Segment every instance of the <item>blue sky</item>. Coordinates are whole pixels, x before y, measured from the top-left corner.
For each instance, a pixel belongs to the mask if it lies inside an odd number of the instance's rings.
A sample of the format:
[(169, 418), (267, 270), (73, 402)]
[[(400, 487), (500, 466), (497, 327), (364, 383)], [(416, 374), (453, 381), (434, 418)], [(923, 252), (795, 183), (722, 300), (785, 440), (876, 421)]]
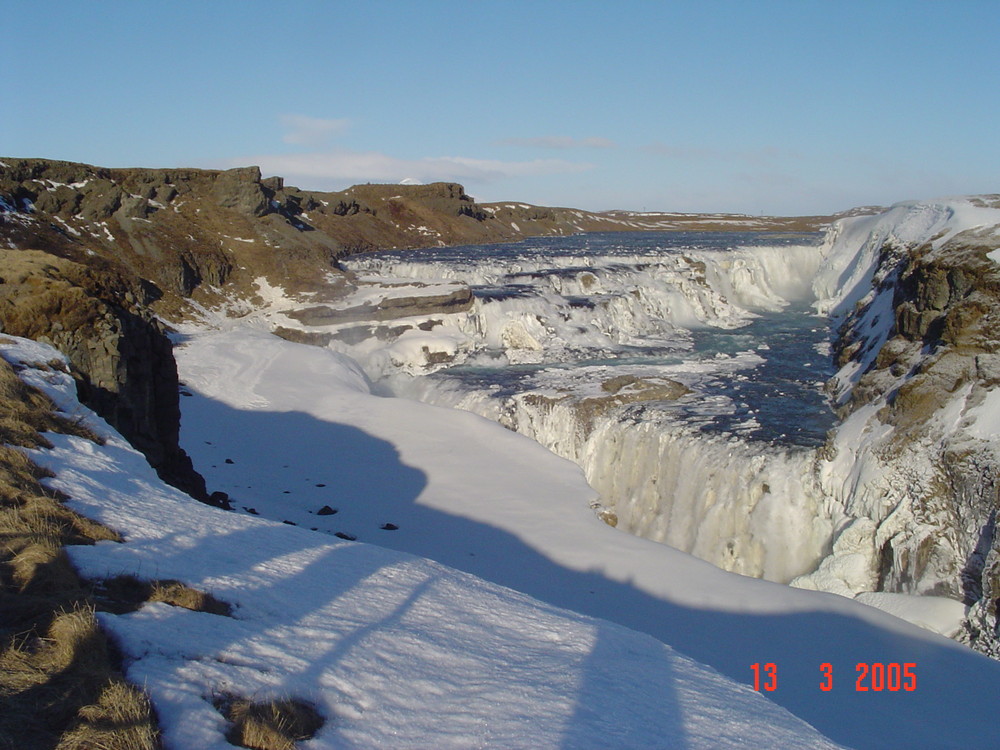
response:
[(459, 180), (478, 200), (514, 200), (585, 208), (799, 214), (828, 213), (854, 206), (955, 194), (1000, 192), (1000, 79), (1000, 1), (921, 2), (916, 0), (617, 2), (272, 2), (211, 0), (163, 2), (5, 2), (3, 21), (0, 156), (57, 158), (109, 166), (220, 167), (254, 164), (303, 188), (333, 190), (359, 182)]

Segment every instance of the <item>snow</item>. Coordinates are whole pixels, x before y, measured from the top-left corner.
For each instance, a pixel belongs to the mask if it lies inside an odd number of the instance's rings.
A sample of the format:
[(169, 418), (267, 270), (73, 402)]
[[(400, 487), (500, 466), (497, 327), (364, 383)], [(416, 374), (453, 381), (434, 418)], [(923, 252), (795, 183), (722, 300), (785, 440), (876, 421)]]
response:
[(880, 250), (886, 243), (915, 246), (930, 242), (936, 250), (961, 232), (1000, 224), (1000, 209), (982, 206), (976, 199), (957, 197), (932, 201), (909, 201), (896, 204), (881, 214), (843, 219), (834, 223), (825, 243), (825, 260), (814, 282), (818, 312), (838, 316), (850, 311), (859, 300), (869, 292)]
[[(820, 483), (828, 499), (829, 513), (837, 528), (829, 554), (813, 572), (793, 580), (792, 585), (853, 595), (876, 588), (880, 550), (892, 539), (894, 548), (907, 539), (910, 546), (895, 554), (913, 554), (917, 544), (931, 545), (939, 551), (922, 569), (920, 581), (905, 583), (913, 594), (952, 588), (958, 572), (945, 561), (967, 554), (952, 548), (941, 532), (945, 522), (915, 504), (937, 492), (938, 475), (932, 458), (972, 439), (996, 442), (1000, 420), (1000, 396), (967, 385), (952, 392), (924, 422), (921, 434), (900, 441), (892, 426), (881, 423), (879, 412), (886, 403), (885, 395), (855, 410), (833, 433), (827, 458), (819, 464)], [(833, 378), (835, 397), (843, 404), (862, 375), (871, 367), (894, 330), (894, 297), (898, 263), (905, 249), (929, 245), (935, 251), (964, 232), (978, 232), (1000, 224), (1000, 209), (986, 207), (984, 199), (973, 197), (897, 204), (880, 215), (846, 219), (835, 224), (824, 246), (824, 260), (813, 286), (819, 298), (817, 308), (841, 320), (852, 312), (859, 317), (852, 321), (858, 351)], [(902, 385), (932, 352), (924, 350), (884, 393), (888, 394)], [(913, 606), (894, 606), (890, 611), (926, 625), (926, 616)]]
[[(936, 250), (961, 233), (1000, 224), (1000, 209), (985, 207), (975, 198), (951, 198), (938, 201), (899, 203), (881, 214), (845, 219), (835, 223), (824, 246), (824, 261), (812, 284), (818, 300), (815, 306), (819, 312), (840, 319), (862, 304), (868, 305), (863, 317), (855, 327), (863, 343), (863, 354), (846, 365), (836, 376), (836, 395), (842, 399), (870, 366), (893, 331), (894, 315), (893, 305), (894, 277), (883, 269), (884, 278), (875, 277), (880, 254), (895, 247), (915, 247), (929, 243)], [(997, 250), (988, 256), (998, 261)]]
[[(990, 707), (1000, 681), (1000, 664), (854, 601), (728, 574), (671, 548), (619, 532), (598, 520), (588, 506), (594, 497), (578, 468), (528, 440), (474, 415), (371, 395), (355, 363), (326, 349), (297, 345), (235, 323), (230, 331), (186, 333), (178, 354), (181, 375), (193, 396), (184, 398), (183, 442), (211, 484), (266, 517), (317, 527), (324, 534), (196, 504), (160, 483), (137, 455), (113, 436), (103, 448), (75, 438), (50, 436), (57, 448), (35, 456), (58, 475), (50, 483), (73, 498), (73, 507), (124, 532), (126, 542), (73, 549), (73, 559), (91, 575), (135, 573), (145, 577), (178, 578), (237, 605), (234, 621), (155, 606), (104, 621), (123, 641), (131, 678), (149, 687), (173, 747), (220, 747), (222, 724), (205, 696), (231, 687), (263, 696), (293, 692), (319, 704), (331, 721), (311, 746), (491, 746), (512, 747), (694, 746), (825, 747), (822, 740), (774, 706), (781, 705), (837, 742), (853, 747), (929, 746), (960, 747), (999, 739)], [(849, 689), (857, 662), (918, 663), (920, 690), (913, 693), (858, 693)], [(762, 697), (746, 691), (751, 663), (779, 663), (782, 689)], [(64, 409), (80, 414), (63, 373), (24, 370), (25, 377), (49, 386)], [(844, 686), (833, 695), (817, 690), (821, 663), (832, 663)], [(336, 530), (401, 552), (342, 542), (327, 534)], [(47, 362), (53, 351), (40, 348), (7, 357)], [(400, 553), (434, 558), (475, 578)], [(335, 515), (315, 515), (324, 503), (339, 509)]]
[(107, 238), (110, 242), (115, 242), (115, 239), (108, 226), (107, 222), (99, 222), (95, 225), (102, 228)]
[(986, 393), (982, 403), (968, 410), (967, 414), (971, 421), (965, 428), (968, 434), (981, 439), (995, 441), (1000, 437), (1000, 388), (996, 388)]
[[(57, 474), (48, 484), (70, 495), (70, 506), (123, 532), (126, 542), (71, 548), (72, 561), (89, 578), (127, 574), (183, 580), (234, 605), (232, 618), (153, 603), (127, 615), (101, 614), (102, 624), (114, 634), (125, 652), (128, 678), (147, 689), (158, 712), (166, 748), (226, 748), (224, 720), (210, 703), (214, 694), (235, 693), (259, 699), (290, 696), (311, 701), (327, 719), (323, 729), (302, 748), (545, 747), (836, 748), (835, 744), (764, 697), (646, 635), (539, 602), (527, 596), (421, 558), (365, 544), (350, 543), (283, 524), (205, 506), (162, 484), (141, 457), (104, 423), (75, 402), (72, 379), (62, 372), (29, 368), (21, 372), (28, 381), (45, 388), (63, 409), (79, 415), (107, 439), (103, 447), (77, 437), (50, 435), (54, 448), (31, 452), (34, 459)], [(54, 350), (26, 340), (3, 340), (3, 357), (20, 364), (60, 358)]]
[(904, 594), (880, 592), (865, 592), (855, 595), (856, 600), (890, 613), (942, 635), (950, 637), (958, 632), (966, 612), (965, 606), (961, 603), (948, 598), (931, 596), (915, 596)]
[[(182, 578), (238, 605), (234, 622), (153, 606), (106, 622), (126, 643), (131, 676), (149, 685), (158, 709), (184, 737), (175, 746), (213, 746), (223, 728), (205, 696), (222, 684), (267, 695), (297, 691), (335, 718), (308, 746), (690, 747), (827, 746), (782, 708), (834, 741), (854, 748), (991, 746), (1000, 743), (992, 706), (1000, 684), (1000, 665), (937, 635), (953, 633), (965, 611), (960, 603), (935, 598), (863, 593), (874, 586), (877, 541), (898, 532), (908, 508), (870, 455), (891, 430), (876, 420), (880, 402), (858, 409), (841, 425), (828, 458), (816, 463), (822, 492), (804, 484), (803, 457), (772, 457), (764, 464), (724, 438), (686, 447), (683, 435), (660, 435), (674, 453), (664, 492), (706, 501), (683, 518), (637, 496), (614, 530), (595, 517), (600, 479), (521, 437), (471, 414), (373, 395), (361, 366), (345, 354), (281, 341), (260, 330), (268, 321), (254, 314), (240, 322), (206, 318), (222, 329), (186, 328), (178, 338), (178, 367), (190, 395), (183, 398), (182, 442), (211, 487), (230, 493), (239, 512), (226, 514), (191, 503), (127, 463), (125, 447), (108, 457), (89, 444), (58, 436), (55, 451), (38, 453), (79, 509), (125, 531), (128, 542), (73, 551), (90, 572), (142, 570), (146, 576)], [(775, 310), (790, 295), (819, 294), (819, 309), (841, 315), (869, 293), (879, 249), (886, 238), (935, 243), (984, 218), (983, 208), (948, 204), (894, 206), (892, 216), (843, 221), (832, 234), (811, 291), (817, 252), (714, 258), (700, 284), (687, 260), (649, 280), (621, 274), (622, 259), (589, 258), (587, 289), (620, 292), (622, 301), (589, 313), (590, 335), (648, 334), (647, 319), (666, 314), (677, 324), (743, 325), (750, 307)], [(428, 331), (410, 330), (383, 349), (404, 369), (429, 351), (460, 356), (478, 335), (522, 356), (572, 337), (576, 312), (541, 294), (527, 310), (495, 301)], [(621, 532), (626, 527), (692, 550), (728, 537), (738, 561), (785, 580), (827, 558), (790, 588), (726, 573), (670, 547)], [(608, 482), (664, 455), (624, 434), (609, 434), (589, 466), (607, 468)], [(915, 692), (855, 691), (857, 663), (915, 664), (920, 686)], [(967, 393), (940, 413), (949, 430), (972, 421), (974, 437), (995, 439), (1000, 400), (992, 391), (963, 412)], [(557, 394), (574, 379), (600, 383), (597, 367), (538, 374), (539, 391)], [(746, 696), (751, 663), (779, 664), (780, 690)], [(878, 348), (886, 331), (884, 300), (878, 298), (859, 327)], [(559, 285), (552, 294), (584, 294), (582, 273), (566, 273), (537, 282)], [(572, 422), (555, 410), (536, 424), (554, 435)], [(293, 305), (282, 289), (260, 286), (268, 305)], [(835, 692), (818, 690), (823, 662), (834, 666)], [(483, 282), (500, 269), (485, 258), (473, 268)], [(756, 355), (744, 353), (717, 363), (738, 369)], [(371, 544), (337, 542), (337, 531)]]
[(71, 226), (62, 218), (57, 216), (53, 216), (52, 218), (62, 224), (63, 228), (71, 234), (75, 236), (81, 236), (81, 234), (78, 230)]
[[(474, 415), (403, 400), (371, 396), (351, 360), (327, 350), (294, 344), (236, 326), (229, 331), (190, 333), (178, 353), (180, 374), (193, 395), (183, 399), (182, 442), (213, 487), (229, 492), (237, 506), (329, 533), (343, 532), (373, 543), (430, 558), (549, 603), (641, 631), (739, 682), (748, 681), (750, 663), (781, 662), (783, 689), (767, 696), (838, 742), (854, 747), (927, 746), (928, 735), (944, 748), (996, 736), (990, 707), (991, 684), (1000, 687), (1000, 666), (963, 647), (846, 598), (795, 589), (727, 573), (673, 549), (616, 530), (598, 520), (588, 505), (596, 498), (577, 467), (552, 455), (535, 443)], [(857, 662), (919, 663), (921, 690), (915, 693), (857, 693), (846, 687)], [(816, 689), (820, 663), (832, 663), (846, 685), (835, 698)], [(325, 504), (339, 511), (332, 516), (315, 514)]]

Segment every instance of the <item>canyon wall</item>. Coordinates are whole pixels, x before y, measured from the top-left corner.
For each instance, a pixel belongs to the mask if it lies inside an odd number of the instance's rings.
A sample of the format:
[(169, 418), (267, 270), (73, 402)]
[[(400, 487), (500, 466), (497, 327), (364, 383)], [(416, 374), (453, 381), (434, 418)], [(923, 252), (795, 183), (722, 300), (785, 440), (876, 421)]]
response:
[(998, 494), (1000, 412), (996, 408), (995, 388), (1000, 381), (1000, 257), (1000, 199), (994, 196), (918, 204), (901, 204), (880, 216), (846, 221), (831, 236), (827, 264), (816, 279), (822, 308), (841, 321), (835, 352), (840, 370), (830, 385), (842, 422), (826, 444), (818, 470), (838, 529), (830, 553), (813, 573), (792, 583), (852, 595), (866, 590), (942, 596), (963, 601), (969, 608), (963, 639), (990, 656), (1000, 656), (996, 609), (1000, 598), (1000, 548), (994, 531)]

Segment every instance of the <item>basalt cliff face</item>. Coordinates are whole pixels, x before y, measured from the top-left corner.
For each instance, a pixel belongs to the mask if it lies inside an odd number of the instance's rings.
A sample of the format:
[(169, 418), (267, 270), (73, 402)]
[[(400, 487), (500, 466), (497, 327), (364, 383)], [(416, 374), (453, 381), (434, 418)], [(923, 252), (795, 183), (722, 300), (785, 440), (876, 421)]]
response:
[(841, 506), (840, 533), (818, 571), (796, 583), (849, 594), (874, 591), (946, 596), (970, 607), (962, 639), (992, 657), (1000, 657), (997, 611), (1000, 600), (1000, 541), (994, 531), (1000, 492), (1000, 454), (995, 437), (1000, 421), (992, 395), (1000, 381), (1000, 236), (1000, 197), (990, 196), (937, 204), (907, 204), (896, 207), (851, 240), (858, 250), (854, 272), (869, 266), (858, 282), (830, 311), (844, 319), (834, 351), (841, 369), (831, 386), (843, 422), (831, 436), (819, 467), (827, 493)]
[(208, 499), (204, 482), (194, 470), (188, 456), (178, 446), (179, 418), (177, 373), (170, 342), (159, 323), (149, 313), (146, 287), (140, 280), (123, 275), (112, 268), (91, 267), (36, 250), (5, 250), (0, 250), (0, 328), (5, 333), (30, 338), (53, 345), (69, 357), (81, 399), (98, 412), (145, 455), (162, 478), (201, 500)]

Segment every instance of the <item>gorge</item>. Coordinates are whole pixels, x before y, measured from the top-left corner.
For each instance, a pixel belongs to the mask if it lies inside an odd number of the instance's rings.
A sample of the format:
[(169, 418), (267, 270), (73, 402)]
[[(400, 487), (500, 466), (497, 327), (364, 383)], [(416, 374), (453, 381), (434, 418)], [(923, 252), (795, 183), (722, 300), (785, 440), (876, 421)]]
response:
[[(478, 205), (458, 186), (362, 186), (341, 195), (301, 192), (251, 169), (228, 172), (121, 170), (4, 159), (0, 173), (0, 236), (6, 244), (0, 314), (4, 332), (62, 348), (81, 397), (123, 433), (175, 486), (236, 511), (199, 524), (250, 524), (263, 515), (302, 545), (310, 529), (425, 557), (554, 605), (640, 631), (739, 683), (752, 662), (781, 660), (785, 690), (768, 697), (833, 740), (853, 747), (886, 747), (933, 737), (944, 747), (992, 736), (988, 686), (1000, 679), (994, 663), (850, 600), (875, 605), (997, 657), (997, 464), (997, 255), (1000, 201), (990, 196), (901, 204), (876, 214), (840, 218), (820, 233), (820, 223), (752, 219), (601, 215), (515, 204)], [(176, 508), (166, 494), (132, 508), (127, 493), (85, 490), (86, 466), (67, 446), (59, 461), (78, 461), (52, 480), (79, 508), (147, 541), (156, 507)], [(817, 664), (830, 662), (847, 674), (861, 661), (920, 664), (920, 694), (839, 695), (835, 705), (815, 691)], [(173, 705), (142, 645), (160, 631), (138, 618), (108, 616), (105, 625), (125, 640), (136, 677), (148, 675), (159, 706)], [(128, 553), (97, 546), (72, 552), (84, 571), (130, 565)], [(154, 399), (140, 364), (172, 346), (177, 369), (159, 365)], [(197, 684), (170, 716), (208, 709)], [(177, 555), (155, 563), (161, 575), (192, 576)], [(238, 598), (239, 587), (209, 576), (202, 583)], [(391, 246), (440, 244), (455, 246), (390, 253)], [(362, 712), (342, 719), (365, 727)], [(907, 729), (884, 718), (904, 715)]]

